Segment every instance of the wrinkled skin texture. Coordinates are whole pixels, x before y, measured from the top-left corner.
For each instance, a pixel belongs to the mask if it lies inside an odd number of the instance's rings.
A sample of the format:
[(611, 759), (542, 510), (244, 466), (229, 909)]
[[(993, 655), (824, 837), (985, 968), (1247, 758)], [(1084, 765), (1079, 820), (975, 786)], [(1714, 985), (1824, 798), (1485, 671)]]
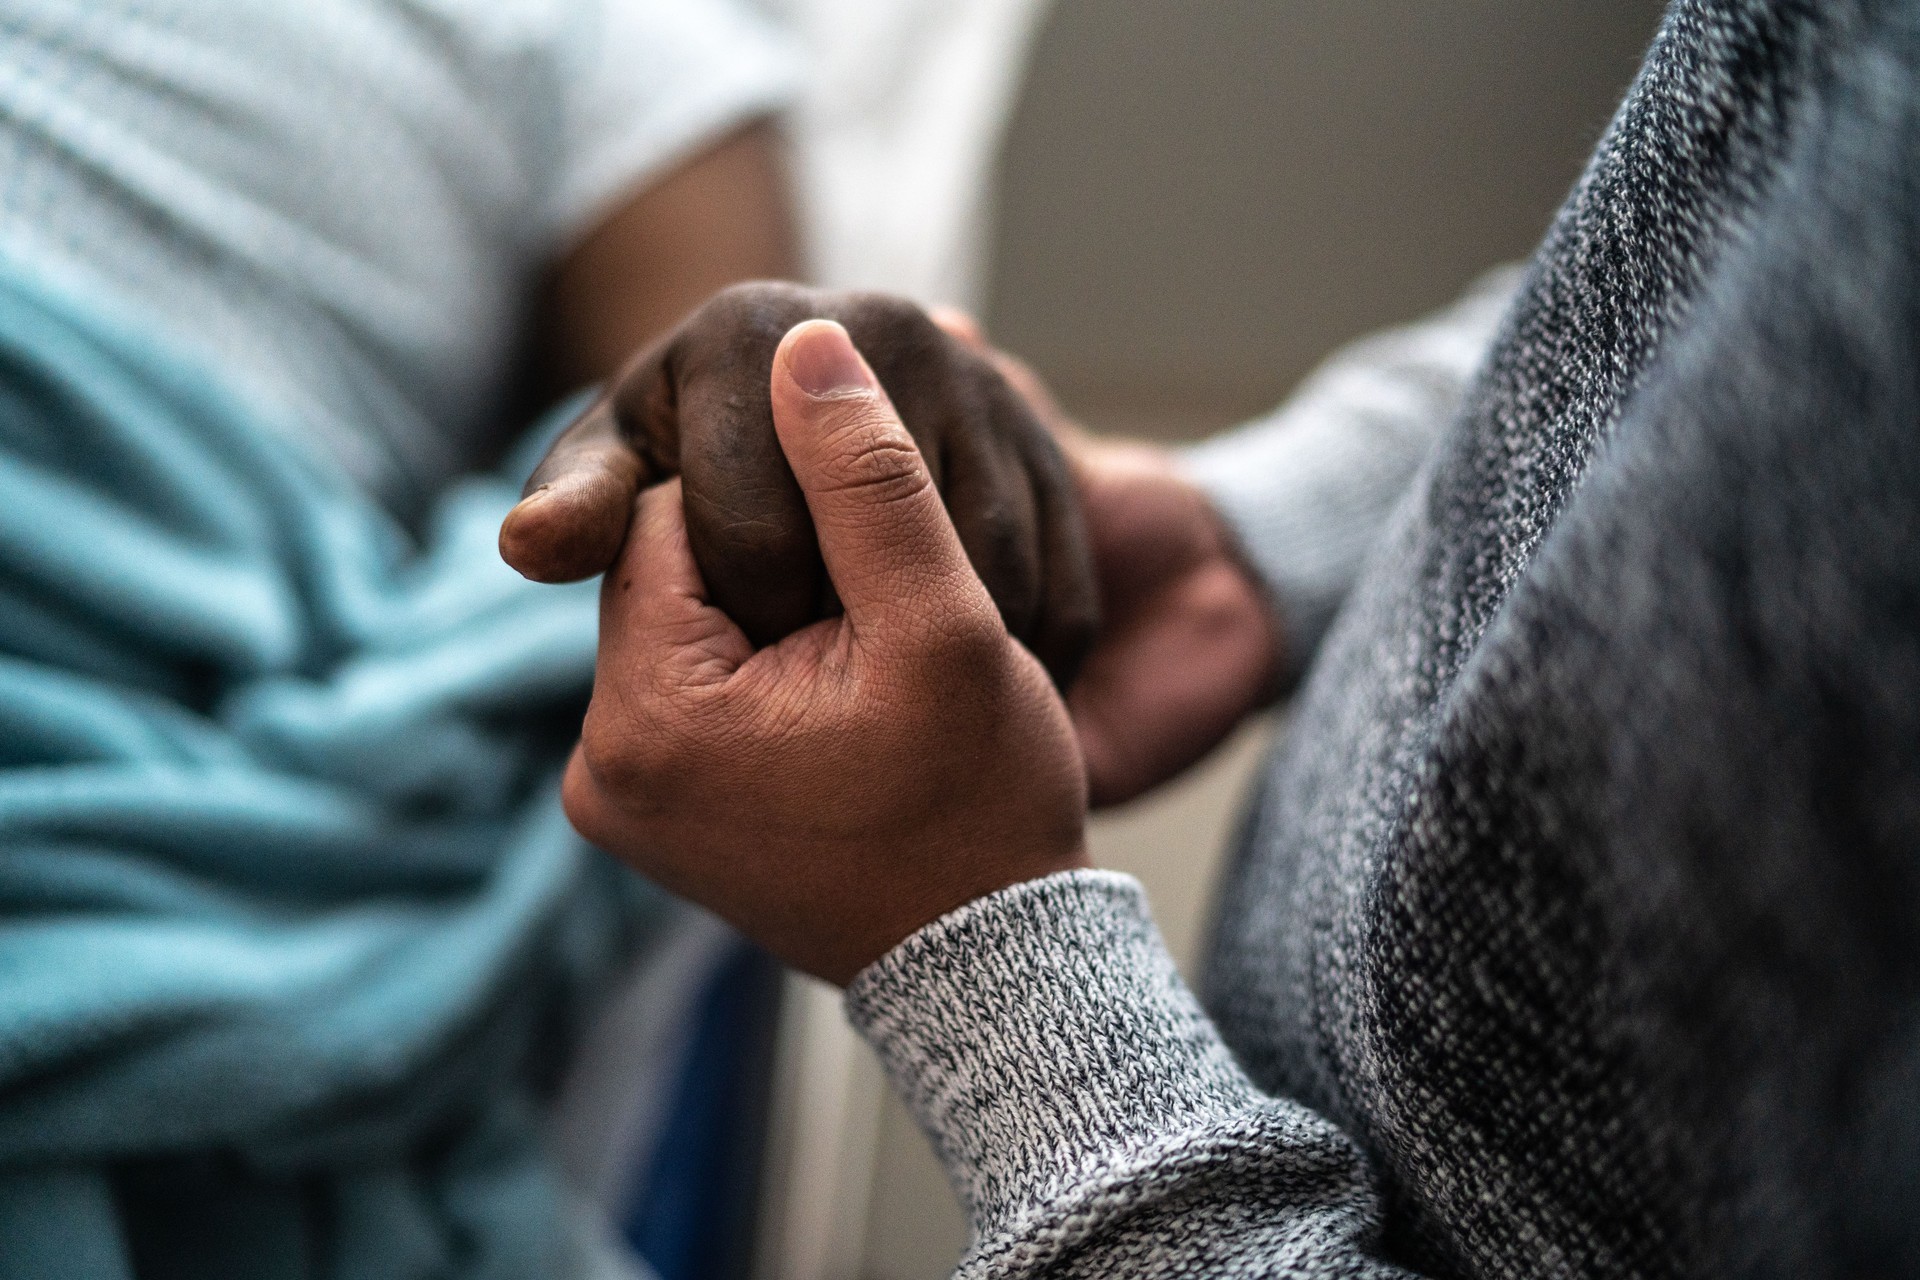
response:
[(627, 365), (593, 406), (561, 437), (528, 482), (526, 498), (502, 526), (501, 554), (522, 573), (541, 581), (571, 581), (607, 570), (622, 549), (638, 491), (678, 475), (690, 549), (712, 600), (760, 648), (839, 610), (805, 503), (774, 431), (769, 391), (774, 354), (784, 336), (803, 319), (828, 318), (845, 326), (918, 446), (967, 554), (1012, 635), (1034, 652), (1060, 688), (1071, 684), (1098, 630), (1098, 596), (1087, 536), (1071, 474), (1051, 433), (984, 352), (948, 333), (913, 304), (879, 294), (827, 292), (761, 281), (723, 290)]
[(714, 911), (792, 966), (841, 984), (917, 929), (966, 902), (1010, 884), (1085, 865), (1086, 773), (1064, 702), (1031, 650), (1015, 641), (972, 564), (915, 443), (838, 325), (811, 321), (788, 334), (772, 367), (773, 417), (845, 610), (759, 648), (714, 600), (692, 557), (683, 481), (652, 486), (641, 496), (630, 535), (602, 587), (601, 645), (592, 699), (562, 793), (568, 815), (580, 833), (669, 889)]

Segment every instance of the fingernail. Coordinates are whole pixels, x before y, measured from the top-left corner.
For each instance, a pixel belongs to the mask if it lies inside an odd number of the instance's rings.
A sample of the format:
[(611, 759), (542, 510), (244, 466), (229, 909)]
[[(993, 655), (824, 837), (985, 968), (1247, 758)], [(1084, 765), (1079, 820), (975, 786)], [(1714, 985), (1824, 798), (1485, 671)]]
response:
[(843, 327), (832, 321), (812, 320), (797, 326), (790, 339), (787, 360), (790, 373), (797, 385), (811, 397), (822, 398), (875, 389), (873, 376)]

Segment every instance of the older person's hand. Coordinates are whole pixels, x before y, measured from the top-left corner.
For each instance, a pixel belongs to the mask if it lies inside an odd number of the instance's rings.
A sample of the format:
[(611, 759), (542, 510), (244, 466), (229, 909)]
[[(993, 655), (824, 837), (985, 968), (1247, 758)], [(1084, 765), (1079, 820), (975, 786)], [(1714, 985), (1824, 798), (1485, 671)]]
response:
[(638, 490), (678, 474), (692, 553), (712, 598), (756, 645), (767, 645), (836, 609), (801, 491), (775, 437), (768, 383), (776, 346), (795, 323), (819, 316), (842, 323), (871, 364), (918, 445), (967, 553), (1013, 634), (1030, 647), (1063, 688), (1070, 684), (1098, 622), (1092, 567), (1073, 484), (1056, 444), (1025, 401), (1009, 388), (989, 360), (944, 332), (913, 304), (882, 295), (833, 293), (765, 281), (725, 289), (625, 367), (586, 414), (560, 438), (528, 483), (527, 495), (502, 525), (501, 554), (523, 574), (542, 581), (569, 581), (602, 572), (619, 554)]
[(771, 361), (770, 416), (843, 610), (761, 649), (711, 597), (690, 541), (691, 505), (678, 481), (645, 491), (630, 534), (603, 587), (602, 641), (593, 698), (564, 789), (568, 815), (585, 836), (673, 890), (712, 909), (794, 966), (843, 983), (914, 930), (967, 901), (1013, 883), (1084, 865), (1085, 770), (1063, 702), (1034, 655), (1010, 635), (937, 492), (928, 461), (841, 325), (811, 320), (787, 331)]

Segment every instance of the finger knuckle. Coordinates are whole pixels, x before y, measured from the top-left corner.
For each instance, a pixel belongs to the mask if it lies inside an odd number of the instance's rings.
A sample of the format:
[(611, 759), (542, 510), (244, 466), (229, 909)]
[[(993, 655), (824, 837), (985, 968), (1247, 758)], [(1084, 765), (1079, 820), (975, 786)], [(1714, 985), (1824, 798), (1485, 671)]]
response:
[(856, 293), (848, 296), (839, 309), (840, 317), (857, 344), (875, 362), (884, 379), (890, 372), (898, 380), (903, 373), (924, 378), (931, 367), (945, 367), (941, 359), (958, 345), (920, 306), (906, 299), (881, 293)]
[(570, 768), (564, 775), (561, 792), (562, 810), (570, 825), (589, 842), (605, 847), (611, 840), (612, 833), (598, 782), (587, 768)]
[(736, 283), (719, 290), (702, 308), (700, 314), (719, 316), (732, 323), (743, 316), (764, 313), (777, 313), (783, 315), (818, 309), (819, 295), (815, 290), (791, 282), (757, 280)]
[(828, 428), (827, 464), (823, 469), (822, 481), (830, 490), (858, 495), (877, 507), (913, 501), (930, 486), (931, 479), (918, 450), (903, 428), (871, 406), (847, 408)]
[(628, 704), (618, 716), (596, 714), (597, 704), (590, 709), (581, 736), (581, 759), (588, 774), (603, 793), (626, 800), (670, 794), (677, 786), (682, 767), (692, 748), (686, 734), (678, 730), (673, 717), (649, 714)]
[(1026, 588), (1035, 576), (1035, 568), (1027, 534), (1031, 524), (1020, 520), (1008, 506), (995, 501), (974, 513), (967, 530), (968, 552), (977, 569), (992, 581), (1005, 583), (1011, 589)]
[(920, 306), (900, 296), (876, 292), (858, 292), (848, 295), (844, 305), (849, 321), (860, 325), (915, 333), (937, 331), (937, 325)]
[(1014, 495), (1009, 490), (1009, 485), (1019, 483), (1017, 475), (996, 477), (992, 486), (979, 498), (971, 516), (975, 531), (984, 551), (1001, 558), (1017, 555), (1025, 549), (1026, 534), (1032, 527), (1031, 518), (1023, 519), (1021, 512), (1016, 510)]
[(718, 376), (728, 377), (763, 369), (785, 332), (801, 320), (820, 314), (821, 298), (817, 291), (799, 285), (776, 281), (750, 281), (727, 286), (702, 305), (681, 328), (677, 347), (677, 368), (684, 377)]

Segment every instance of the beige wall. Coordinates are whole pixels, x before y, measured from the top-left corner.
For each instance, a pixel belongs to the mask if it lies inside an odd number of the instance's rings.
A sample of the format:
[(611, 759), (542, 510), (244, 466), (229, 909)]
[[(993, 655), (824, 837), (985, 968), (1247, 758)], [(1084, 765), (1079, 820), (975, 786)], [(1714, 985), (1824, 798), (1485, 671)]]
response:
[[(1033, 359), (1075, 411), (1094, 425), (1177, 437), (1231, 422), (1271, 405), (1338, 342), (1443, 303), (1482, 269), (1530, 250), (1608, 119), (1655, 26), (1659, 5), (1641, 0), (1060, 0), (1041, 42), (1006, 156), (988, 322), (999, 340)], [(1220, 849), (1266, 729), (1256, 725), (1195, 776), (1149, 802), (1100, 819), (1093, 834), (1096, 858), (1141, 875), (1183, 964), (1195, 954)], [(917, 1280), (946, 1275), (964, 1244), (964, 1231), (943, 1178), (910, 1120), (891, 1103), (883, 1119), (863, 1255), (869, 1280)]]
[(1525, 254), (1539, 238), (1629, 81), (1658, 18), (1653, 0), (1061, 0), (1045, 29), (1005, 159), (999, 235), (989, 295), (998, 335), (1028, 356), (1090, 415), (1137, 419), (1207, 409), (1212, 417), (1250, 413), (1274, 402), (1339, 341), (1442, 304), (1487, 265)]

